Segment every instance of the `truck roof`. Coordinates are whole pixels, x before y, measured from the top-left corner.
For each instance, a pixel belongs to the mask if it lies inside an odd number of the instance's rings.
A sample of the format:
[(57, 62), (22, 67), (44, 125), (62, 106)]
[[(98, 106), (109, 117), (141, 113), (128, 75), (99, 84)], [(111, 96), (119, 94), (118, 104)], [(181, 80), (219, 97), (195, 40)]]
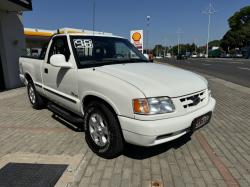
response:
[(94, 34), (88, 33), (64, 33), (62, 34), (56, 34), (53, 36), (61, 36), (59, 35), (63, 36), (67, 35), (65, 36), (96, 36), (107, 37), (122, 38), (124, 37), (114, 35), (109, 33), (92, 33)]

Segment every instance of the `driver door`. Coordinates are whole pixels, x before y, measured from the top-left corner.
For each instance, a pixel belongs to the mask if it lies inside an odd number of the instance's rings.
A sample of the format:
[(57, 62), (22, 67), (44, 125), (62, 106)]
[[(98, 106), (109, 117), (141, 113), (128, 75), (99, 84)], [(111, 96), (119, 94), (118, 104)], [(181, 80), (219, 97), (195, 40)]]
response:
[[(68, 41), (67, 36), (57, 36), (52, 39), (51, 46), (48, 55), (47, 62), (44, 62), (43, 71), (42, 70), (43, 76), (44, 92), (52, 101), (72, 111), (79, 112), (79, 102), (78, 96), (77, 77), (77, 69), (74, 61), (74, 57), (71, 53), (68, 45)], [(69, 68), (56, 67), (51, 65), (50, 60), (51, 56), (55, 54), (62, 54), (65, 56), (67, 63), (72, 63), (74, 68), (68, 69)]]

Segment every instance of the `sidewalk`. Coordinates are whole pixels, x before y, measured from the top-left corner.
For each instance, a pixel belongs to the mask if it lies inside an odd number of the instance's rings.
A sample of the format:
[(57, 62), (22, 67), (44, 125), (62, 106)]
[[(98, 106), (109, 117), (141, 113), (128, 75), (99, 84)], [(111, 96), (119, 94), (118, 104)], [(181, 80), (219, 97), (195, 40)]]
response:
[(0, 93), (0, 168), (9, 162), (46, 163), (52, 163), (56, 164), (64, 163), (69, 165), (67, 170), (57, 185), (58, 186), (104, 186), (147, 186), (220, 186), (250, 186), (250, 93), (248, 88), (244, 88), (212, 77), (208, 77), (213, 96), (217, 99), (217, 104), (212, 121), (205, 127), (197, 131), (191, 138), (184, 137), (176, 141), (150, 148), (145, 148), (129, 145), (128, 144), (123, 155), (115, 159), (107, 160), (101, 158), (92, 153), (88, 147), (84, 139), (84, 132), (79, 132), (75, 127), (56, 117), (46, 109), (38, 111), (34, 110), (30, 105), (27, 97), (25, 88), (18, 89)]

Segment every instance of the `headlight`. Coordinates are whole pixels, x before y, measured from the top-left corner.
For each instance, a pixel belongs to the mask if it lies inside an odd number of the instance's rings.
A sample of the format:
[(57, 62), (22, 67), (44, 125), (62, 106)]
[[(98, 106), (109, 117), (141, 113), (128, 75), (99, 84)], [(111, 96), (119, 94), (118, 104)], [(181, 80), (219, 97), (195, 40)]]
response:
[(158, 98), (153, 98), (135, 99), (133, 101), (133, 109), (135, 114), (145, 114), (143, 115), (158, 114), (169, 113), (174, 112), (175, 108), (173, 103), (171, 99), (168, 97), (156, 97)]

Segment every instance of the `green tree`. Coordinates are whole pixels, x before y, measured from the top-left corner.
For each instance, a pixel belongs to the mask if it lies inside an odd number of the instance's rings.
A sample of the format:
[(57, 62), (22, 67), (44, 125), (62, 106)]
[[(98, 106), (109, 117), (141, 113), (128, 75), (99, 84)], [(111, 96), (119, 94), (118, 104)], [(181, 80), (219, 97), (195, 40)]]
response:
[(164, 48), (161, 44), (157, 44), (157, 46), (156, 44), (153, 50), (153, 55), (155, 56), (159, 56), (157, 55), (161, 56), (159, 55), (164, 55), (165, 46)]
[(201, 46), (197, 48), (197, 53), (201, 53), (205, 54), (206, 52), (206, 46)]
[(177, 55), (178, 53), (178, 46), (176, 45), (177, 46), (173, 46), (169, 51), (169, 53), (174, 54), (172, 55)]
[(210, 47), (219, 47), (221, 45), (221, 41), (219, 40), (212, 40), (214, 41), (210, 41), (209, 44)]
[(250, 39), (250, 6), (246, 6), (229, 18), (228, 21), (230, 29), (224, 36), (222, 40), (220, 46), (226, 51), (230, 51), (231, 49), (238, 48), (242, 49), (241, 48), (247, 45), (247, 43)]
[[(191, 44), (180, 44), (180, 53), (182, 54), (186, 54), (186, 52), (194, 53), (195, 52), (195, 48), (198, 49), (198, 47), (193, 43), (194, 44), (189, 45)], [(177, 55), (178, 53), (178, 45), (176, 45), (172, 47), (168, 52), (172, 54)]]
[(250, 6), (245, 6), (247, 7), (242, 8), (240, 11), (236, 12), (233, 16), (228, 19), (229, 25), (231, 29), (235, 30), (240, 29), (250, 22)]

